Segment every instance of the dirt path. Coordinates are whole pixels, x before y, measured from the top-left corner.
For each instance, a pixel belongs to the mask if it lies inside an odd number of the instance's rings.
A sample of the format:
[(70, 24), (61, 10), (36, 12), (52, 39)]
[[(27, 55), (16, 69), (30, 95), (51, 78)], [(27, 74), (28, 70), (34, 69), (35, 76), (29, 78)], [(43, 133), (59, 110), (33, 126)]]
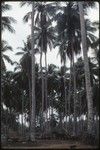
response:
[(47, 141), (38, 141), (39, 144), (35, 145), (31, 143), (32, 144), (26, 143), (23, 144), (23, 143), (18, 144), (20, 143), (16, 144), (18, 143), (13, 144), (9, 144), (1, 147), (4, 149), (94, 149), (99, 148), (95, 146), (85, 145), (78, 142), (73, 141), (75, 142), (69, 141), (56, 141), (58, 140), (54, 141), (49, 141), (49, 140)]

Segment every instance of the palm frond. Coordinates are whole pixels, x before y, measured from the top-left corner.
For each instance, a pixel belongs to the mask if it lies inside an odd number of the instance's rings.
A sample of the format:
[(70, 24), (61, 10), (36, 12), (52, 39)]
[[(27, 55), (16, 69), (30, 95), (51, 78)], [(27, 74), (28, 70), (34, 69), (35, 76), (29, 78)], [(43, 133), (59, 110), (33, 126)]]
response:
[(28, 22), (31, 17), (32, 12), (28, 12), (23, 18), (23, 22), (26, 23)]
[(29, 5), (33, 2), (29, 1), (23, 1), (25, 2), (20, 2), (20, 7), (23, 7), (25, 5)]
[(6, 4), (3, 2), (2, 1), (1, 6), (2, 12), (4, 12), (8, 10), (11, 10), (12, 7), (10, 6), (12, 5)]
[(11, 24), (12, 23), (16, 23), (17, 21), (12, 17), (6, 16), (2, 16), (2, 22), (5, 22)]
[(3, 30), (7, 29), (8, 30), (12, 33), (15, 33), (15, 31), (11, 25), (11, 23), (15, 23), (17, 21), (11, 17), (2, 17), (1, 24), (1, 29)]
[(99, 25), (100, 23), (97, 21), (96, 21), (91, 24), (95, 27), (97, 28), (95, 29), (99, 29)]
[(8, 45), (7, 41), (2, 40), (1, 43), (1, 52), (4, 52), (8, 50), (13, 51), (12, 47)]
[(23, 40), (24, 46), (25, 47), (17, 47), (17, 49), (20, 49), (24, 52), (22, 53), (29, 52), (29, 48), (28, 50), (27, 45)]
[(6, 44), (6, 46), (2, 48), (2, 52), (4, 52), (8, 50), (13, 51), (12, 47), (11, 46), (7, 46)]
[(23, 52), (18, 52), (14, 55), (23, 55), (25, 53)]
[(17, 66), (14, 68), (14, 72), (17, 70), (21, 69), (21, 66)]
[(10, 56), (4, 55), (6, 54), (3, 54), (3, 58), (9, 63), (10, 63), (12, 66), (13, 62), (9, 57)]
[(15, 31), (11, 26), (7, 24), (3, 24), (2, 27), (2, 29), (3, 31), (7, 29), (9, 31), (12, 33), (15, 33)]
[(93, 34), (89, 32), (87, 32), (88, 37), (90, 38), (92, 42), (95, 42), (97, 39), (97, 37)]

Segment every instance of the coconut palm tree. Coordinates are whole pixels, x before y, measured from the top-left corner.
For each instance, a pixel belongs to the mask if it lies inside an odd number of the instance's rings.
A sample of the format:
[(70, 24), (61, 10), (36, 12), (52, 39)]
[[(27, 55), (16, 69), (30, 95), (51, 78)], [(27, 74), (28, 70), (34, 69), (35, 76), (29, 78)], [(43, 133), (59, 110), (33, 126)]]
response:
[[(87, 111), (87, 105), (86, 96), (85, 92), (86, 94), (85, 84), (85, 80), (84, 65), (84, 60), (81, 58), (80, 57), (76, 63), (75, 62), (76, 70), (76, 80), (77, 86), (78, 96), (78, 100), (80, 104), (78, 109), (78, 117), (79, 115), (79, 111), (80, 113), (80, 118), (83, 112), (85, 115)], [(98, 92), (97, 88), (98, 90), (97, 86), (98, 88), (97, 84), (98, 86), (98, 68), (97, 64), (93, 63), (93, 62), (92, 58), (88, 58), (90, 71), (90, 78), (91, 86), (93, 90), (93, 114), (94, 112), (93, 117), (95, 113), (97, 116), (97, 111), (98, 113), (97, 108), (98, 110), (96, 103), (97, 102), (98, 104), (98, 96), (96, 96), (96, 93), (98, 93), (97, 90)], [(97, 81), (96, 79), (97, 77)]]
[[(64, 10), (63, 9), (63, 14), (59, 13), (58, 27), (58, 38), (59, 38), (61, 42), (60, 43), (60, 50), (62, 53), (62, 49), (64, 54), (63, 53), (64, 59), (61, 54), (61, 56), (64, 61), (65, 61), (66, 57), (66, 52), (69, 57), (71, 61), (71, 63), (73, 66), (73, 77), (74, 85), (73, 83), (74, 87), (74, 113), (75, 117), (73, 118), (76, 118), (76, 107), (75, 109), (77, 101), (76, 96), (76, 82), (74, 62), (74, 51), (77, 54), (79, 52), (80, 48), (80, 39), (77, 37), (81, 35), (80, 34), (77, 29), (78, 27), (79, 29), (78, 11), (77, 13), (76, 8), (72, 8), (73, 4), (73, 2), (68, 2), (70, 3), (66, 4), (67, 6), (63, 8)], [(76, 31), (78, 36), (75, 36), (75, 33)], [(61, 21), (61, 16), (63, 19), (63, 21)], [(69, 90), (71, 85), (70, 83)], [(74, 19), (74, 23), (73, 25), (73, 21)], [(71, 81), (70, 82), (71, 84)], [(70, 99), (70, 96), (69, 97)]]
[(24, 41), (24, 47), (19, 47), (17, 48), (22, 50), (22, 52), (17, 52), (16, 55), (22, 55), (22, 58), (20, 59), (20, 63), (22, 67), (22, 69), (26, 74), (28, 78), (29, 82), (29, 87), (30, 95), (29, 93), (30, 97), (30, 102), (31, 100), (31, 88), (32, 90), (31, 85), (32, 85), (31, 82), (31, 49), (30, 44), (32, 43), (28, 43), (28, 39), (26, 44)]
[(88, 133), (91, 134), (92, 134), (93, 128), (93, 103), (92, 94), (92, 90), (90, 80), (90, 74), (89, 65), (87, 53), (87, 48), (86, 35), (85, 22), (84, 15), (83, 6), (83, 2), (78, 2), (79, 9), (80, 15), (81, 32), (82, 43), (83, 51), (84, 61), (85, 77), (86, 85), (87, 99), (88, 115)]
[[(37, 32), (36, 38), (38, 41), (38, 45), (40, 48), (40, 66), (41, 70), (42, 86), (42, 112), (43, 114), (44, 106), (44, 98), (45, 96), (46, 106), (47, 104), (47, 61), (46, 57), (47, 49), (47, 45), (49, 45), (50, 49), (52, 45), (51, 41), (52, 42), (54, 38), (53, 32), (53, 28), (48, 26), (50, 26), (50, 18), (48, 22), (48, 20), (51, 10), (49, 13), (50, 6), (49, 4), (45, 5), (42, 1), (41, 3), (36, 3), (36, 5), (35, 5), (38, 11), (37, 14), (35, 23), (37, 26), (36, 25), (35, 29)], [(43, 51), (45, 54), (45, 68), (46, 70), (45, 73), (46, 71), (45, 75), (45, 79), (44, 79), (42, 71), (42, 55)], [(24, 22), (26, 17), (27, 18), (26, 21), (28, 20), (28, 15), (30, 14), (27, 14), (24, 18)], [(45, 87), (45, 91), (44, 89)]]
[[(55, 37), (54, 36), (54, 28), (50, 26), (50, 19), (48, 19), (48, 16), (49, 12), (47, 10), (47, 5), (43, 4), (41, 4), (41, 8), (40, 13), (41, 14), (40, 17), (41, 15), (40, 20), (40, 24), (39, 28), (40, 26), (39, 30), (40, 28), (40, 33), (38, 34), (40, 39), (39, 39), (38, 43), (39, 41), (39, 47), (41, 48), (40, 52), (41, 50), (41, 55), (40, 59), (41, 58), (40, 60), (42, 60), (42, 54), (44, 51), (45, 57), (45, 79), (43, 84), (43, 77), (42, 80), (42, 87), (43, 85), (42, 90), (42, 95), (43, 93), (45, 94), (42, 99), (43, 104), (42, 102), (43, 105), (44, 101), (43, 99), (44, 97), (45, 96), (46, 110), (47, 110), (47, 96), (48, 98), (47, 93), (47, 49), (48, 45), (51, 51), (52, 48), (52, 45), (54, 41)], [(44, 85), (45, 87), (45, 93), (44, 91), (43, 89), (44, 89)], [(41, 69), (41, 73), (42, 75), (42, 71)], [(47, 113), (46, 111), (46, 113), (47, 116)], [(41, 65), (41, 62), (40, 63)], [(48, 118), (46, 117), (48, 116), (45, 117)]]
[(31, 54), (32, 64), (31, 62), (32, 66), (31, 70), (32, 72), (31, 71), (32, 81), (32, 94), (31, 92), (32, 96), (32, 98), (31, 105), (32, 103), (31, 108), (31, 131), (30, 129), (31, 133), (30, 135), (31, 137), (31, 141), (35, 141), (35, 126), (36, 122), (35, 115), (36, 110), (34, 109), (36, 109), (36, 105), (35, 92), (35, 52), (34, 47), (35, 49), (34, 45), (35, 47), (34, 33), (34, 14), (35, 16), (34, 7), (34, 1), (32, 4), (32, 18), (31, 16), (32, 21), (30, 22), (32, 22), (31, 27), (31, 38), (32, 36), (31, 41), (32, 55)]
[[(28, 78), (29, 84), (29, 92), (30, 106), (30, 113), (31, 111), (31, 102), (32, 98), (31, 93), (32, 95), (31, 91), (32, 93), (32, 85), (31, 81), (32, 79), (31, 72), (32, 66), (31, 62), (32, 58), (31, 59), (32, 49), (31, 41), (32, 37), (31, 39), (30, 36), (27, 38), (27, 42), (25, 43), (24, 41), (24, 47), (19, 47), (17, 48), (22, 50), (22, 52), (17, 52), (16, 55), (22, 55), (22, 58), (20, 59), (20, 63), (24, 72), (25, 72)], [(36, 55), (37, 52), (38, 54), (38, 49), (36, 48), (34, 50)], [(31, 134), (31, 131), (30, 132)]]
[[(39, 34), (38, 32), (37, 38), (40, 49), (40, 66), (41, 70), (42, 84), (42, 112), (43, 114), (44, 106), (44, 98), (45, 96), (46, 105), (47, 103), (47, 61), (46, 57), (47, 49), (47, 42), (49, 45), (51, 49), (52, 42), (54, 38), (54, 37), (51, 32), (54, 29), (49, 27), (49, 26), (51, 22), (50, 19), (50, 15), (51, 17), (54, 13), (53, 14), (55, 7), (55, 3), (52, 5), (48, 3), (48, 4), (43, 3), (45, 2), (36, 2), (35, 5), (35, 11), (37, 12), (36, 17), (35, 23), (37, 26), (36, 25), (35, 30), (38, 30)], [(43, 77), (42, 68), (42, 55), (43, 51), (45, 54), (45, 63), (46, 69), (45, 78)], [(24, 18), (23, 18), (25, 23), (26, 22), (27, 22), (30, 17), (31, 13), (32, 12), (28, 12)], [(26, 4), (26, 3), (22, 2), (21, 5), (22, 6)], [(32, 3), (27, 3), (29, 4), (30, 4)], [(44, 89), (45, 87), (45, 91)]]
[[(75, 117), (74, 117), (76, 121), (77, 111), (76, 112), (77, 108), (77, 96), (76, 91), (77, 93), (76, 88), (76, 80), (75, 69), (76, 71), (74, 64), (74, 55), (80, 52), (81, 48), (80, 43), (81, 45), (80, 29), (80, 25), (79, 14), (77, 10), (77, 5), (73, 2), (69, 2), (66, 7), (62, 8), (64, 9), (63, 14), (59, 13), (57, 16), (58, 20), (57, 18), (58, 23), (57, 24), (59, 33), (58, 31), (58, 42), (61, 47), (61, 51), (63, 47), (63, 52), (65, 48), (65, 50), (70, 59), (72, 63), (73, 69), (73, 77), (74, 93), (73, 97), (74, 101), (74, 113)], [(90, 40), (91, 38), (94, 42), (96, 39), (95, 35), (94, 37), (93, 34), (89, 31), (95, 31), (95, 28), (91, 26), (90, 21), (88, 20), (86, 20), (85, 25), (86, 23), (87, 33), (87, 39), (89, 47), (91, 44), (91, 40)], [(76, 124), (74, 127), (74, 133), (76, 129), (75, 128)], [(62, 20), (61, 18), (63, 18), (63, 22)], [(60, 44), (59, 42), (60, 39)]]
[[(34, 67), (35, 63), (35, 55), (34, 57), (35, 51), (35, 46), (34, 48), (35, 44), (34, 41), (35, 43), (34, 37), (35, 39), (34, 32), (34, 28), (35, 30), (34, 25), (34, 16), (35, 12), (34, 9), (35, 11), (34, 7), (35, 8), (34, 4), (36, 4), (32, 2), (29, 4), (32, 4), (32, 8), (31, 19), (32, 20), (31, 29), (32, 33), (31, 31), (31, 48), (32, 52), (31, 55), (31, 59), (29, 60), (32, 60), (31, 67), (32, 65), (31, 70), (31, 75), (32, 85), (31, 83), (32, 86), (31, 91), (30, 91), (32, 95), (31, 96), (31, 101), (30, 108), (31, 112), (30, 127), (30, 140), (33, 141), (35, 140), (35, 107), (36, 103), (35, 94), (35, 65)], [(25, 2), (24, 4), (26, 4)]]

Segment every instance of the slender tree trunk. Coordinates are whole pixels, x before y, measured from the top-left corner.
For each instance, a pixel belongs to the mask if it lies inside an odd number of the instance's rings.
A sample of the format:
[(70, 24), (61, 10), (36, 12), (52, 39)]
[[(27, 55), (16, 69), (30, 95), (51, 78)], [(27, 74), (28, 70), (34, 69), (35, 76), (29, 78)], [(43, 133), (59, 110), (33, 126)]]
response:
[(32, 2), (32, 22), (31, 33), (32, 39), (31, 39), (32, 53), (32, 100), (31, 115), (31, 141), (35, 141), (35, 110), (36, 106), (35, 95), (35, 58), (34, 43), (34, 2)]
[(5, 129), (6, 141), (7, 143), (8, 135), (8, 128), (9, 130), (8, 125), (8, 108), (7, 106), (6, 115), (6, 129)]
[[(46, 119), (48, 122), (48, 98), (47, 95), (48, 97), (47, 90), (47, 57), (46, 59), (47, 56), (45, 51), (45, 70), (46, 68), (45, 73), (45, 96), (46, 110)], [(46, 132), (48, 129), (48, 125), (46, 123)], [(49, 126), (49, 128), (50, 128), (50, 127)]]
[(71, 113), (70, 106), (71, 92), (71, 80), (72, 68), (72, 60), (70, 63), (70, 75), (69, 84), (68, 97), (68, 114), (70, 117)]
[(49, 122), (49, 131), (51, 132), (50, 122), (51, 118), (50, 113), (51, 109), (50, 111), (50, 98), (48, 98), (48, 110)]
[(22, 124), (21, 133), (23, 137), (23, 115), (22, 113), (21, 120)]
[(80, 129), (80, 133), (82, 130), (82, 124), (81, 120), (82, 110), (82, 102), (81, 93), (79, 93), (79, 107), (80, 105), (79, 110), (79, 116), (80, 128), (79, 126)]
[(90, 134), (92, 134), (93, 126), (93, 106), (92, 91), (90, 79), (90, 74), (89, 65), (87, 52), (87, 48), (86, 35), (85, 23), (84, 16), (83, 6), (83, 2), (78, 2), (79, 10), (80, 14), (80, 18), (81, 32), (82, 43), (83, 53), (84, 61), (85, 77), (86, 89), (87, 99), (88, 115), (88, 124), (87, 126), (89, 135)]
[(43, 49), (43, 45), (42, 43), (41, 48), (40, 61), (41, 75), (42, 84), (41, 82), (42, 86), (41, 84), (42, 97), (42, 134), (43, 132), (43, 127), (44, 115), (43, 116), (44, 108), (44, 78), (42, 68), (42, 53)]
[(27, 123), (26, 118), (26, 112), (25, 114), (25, 127), (24, 134), (26, 139), (26, 128), (27, 124), (26, 123)]
[(70, 74), (69, 83), (68, 96), (68, 109), (69, 123), (69, 132), (70, 134), (70, 130), (71, 118), (70, 119), (71, 112), (70, 106), (71, 104), (71, 84), (72, 78), (71, 80), (72, 70), (72, 61), (70, 59)]
[(74, 98), (73, 96), (74, 102), (74, 120), (73, 133), (76, 137), (77, 133), (77, 96), (76, 83), (76, 74), (74, 62), (74, 54), (73, 43), (71, 43), (72, 49), (72, 56), (73, 70), (73, 78), (74, 92)]
[(66, 73), (65, 68), (65, 62), (64, 64), (64, 79), (63, 77), (64, 81), (64, 91), (65, 97), (64, 95), (65, 99), (65, 111), (66, 123), (66, 131), (67, 129), (67, 117), (68, 113), (66, 112), (68, 112), (67, 107), (67, 103), (66, 90), (66, 82), (65, 77)]
[(51, 115), (53, 115), (53, 102), (54, 104), (53, 100), (53, 96), (52, 98), (53, 93), (52, 91), (51, 96)]
[(42, 106), (39, 111), (39, 117), (40, 115), (39, 121), (40, 125), (40, 129), (42, 129), (42, 116), (41, 111), (42, 113)]
[(31, 140), (31, 113), (32, 99), (32, 87), (31, 80), (31, 76), (28, 75), (29, 87), (29, 140)]
[(60, 122), (60, 126), (62, 130), (62, 112), (59, 112)]
[[(40, 60), (41, 76), (42, 84), (41, 86), (42, 90), (42, 118), (43, 116), (42, 120), (43, 122), (44, 115), (43, 117), (44, 107), (44, 75), (42, 69), (42, 61), (43, 47), (43, 35), (42, 33), (41, 42), (41, 47)], [(41, 11), (41, 19), (40, 23), (41, 25), (41, 29), (43, 26), (43, 11)], [(41, 6), (43, 3), (44, 2), (41, 2)]]
[[(54, 112), (53, 114), (53, 95), (52, 97), (53, 93), (53, 90), (50, 94), (49, 100), (50, 106), (49, 104), (50, 108), (50, 122), (51, 122)], [(51, 123), (50, 124), (50, 132), (52, 132), (52, 128)]]
[(24, 106), (24, 102), (23, 91), (22, 93), (22, 117), (21, 115), (22, 119), (22, 137), (23, 135), (23, 118)]
[(11, 100), (10, 98), (10, 103), (9, 112), (10, 118), (10, 122), (9, 123), (11, 124), (9, 124), (11, 128), (13, 128), (12, 117), (12, 111), (11, 104)]

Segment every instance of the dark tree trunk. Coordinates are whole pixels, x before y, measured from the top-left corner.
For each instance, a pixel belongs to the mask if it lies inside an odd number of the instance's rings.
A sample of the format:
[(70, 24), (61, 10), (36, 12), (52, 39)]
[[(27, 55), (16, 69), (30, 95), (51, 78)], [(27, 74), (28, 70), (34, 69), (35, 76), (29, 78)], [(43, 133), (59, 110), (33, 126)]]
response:
[(92, 91), (90, 79), (90, 75), (89, 64), (88, 59), (87, 48), (86, 33), (85, 24), (84, 13), (83, 6), (83, 2), (78, 2), (80, 17), (81, 32), (82, 44), (83, 51), (84, 63), (85, 74), (86, 88), (87, 99), (88, 115), (88, 124), (87, 126), (89, 135), (90, 134), (92, 134), (93, 128), (93, 104)]
[(76, 74), (74, 60), (74, 54), (73, 43), (71, 43), (72, 49), (72, 57), (73, 71), (73, 79), (74, 93), (74, 98), (73, 96), (74, 102), (74, 120), (73, 133), (75, 137), (77, 134), (77, 95), (76, 82)]
[(32, 4), (32, 25), (31, 30), (32, 40), (31, 38), (32, 42), (31, 40), (32, 52), (32, 56), (31, 54), (32, 62), (32, 70), (31, 71), (32, 75), (31, 73), (32, 77), (32, 103), (31, 107), (32, 105), (31, 112), (31, 141), (35, 141), (35, 124), (36, 126), (35, 116), (36, 110), (35, 112), (36, 107), (36, 103), (35, 92), (35, 56), (34, 43), (35, 45), (34, 40), (34, 19), (35, 11), (34, 7), (35, 3), (33, 1)]

